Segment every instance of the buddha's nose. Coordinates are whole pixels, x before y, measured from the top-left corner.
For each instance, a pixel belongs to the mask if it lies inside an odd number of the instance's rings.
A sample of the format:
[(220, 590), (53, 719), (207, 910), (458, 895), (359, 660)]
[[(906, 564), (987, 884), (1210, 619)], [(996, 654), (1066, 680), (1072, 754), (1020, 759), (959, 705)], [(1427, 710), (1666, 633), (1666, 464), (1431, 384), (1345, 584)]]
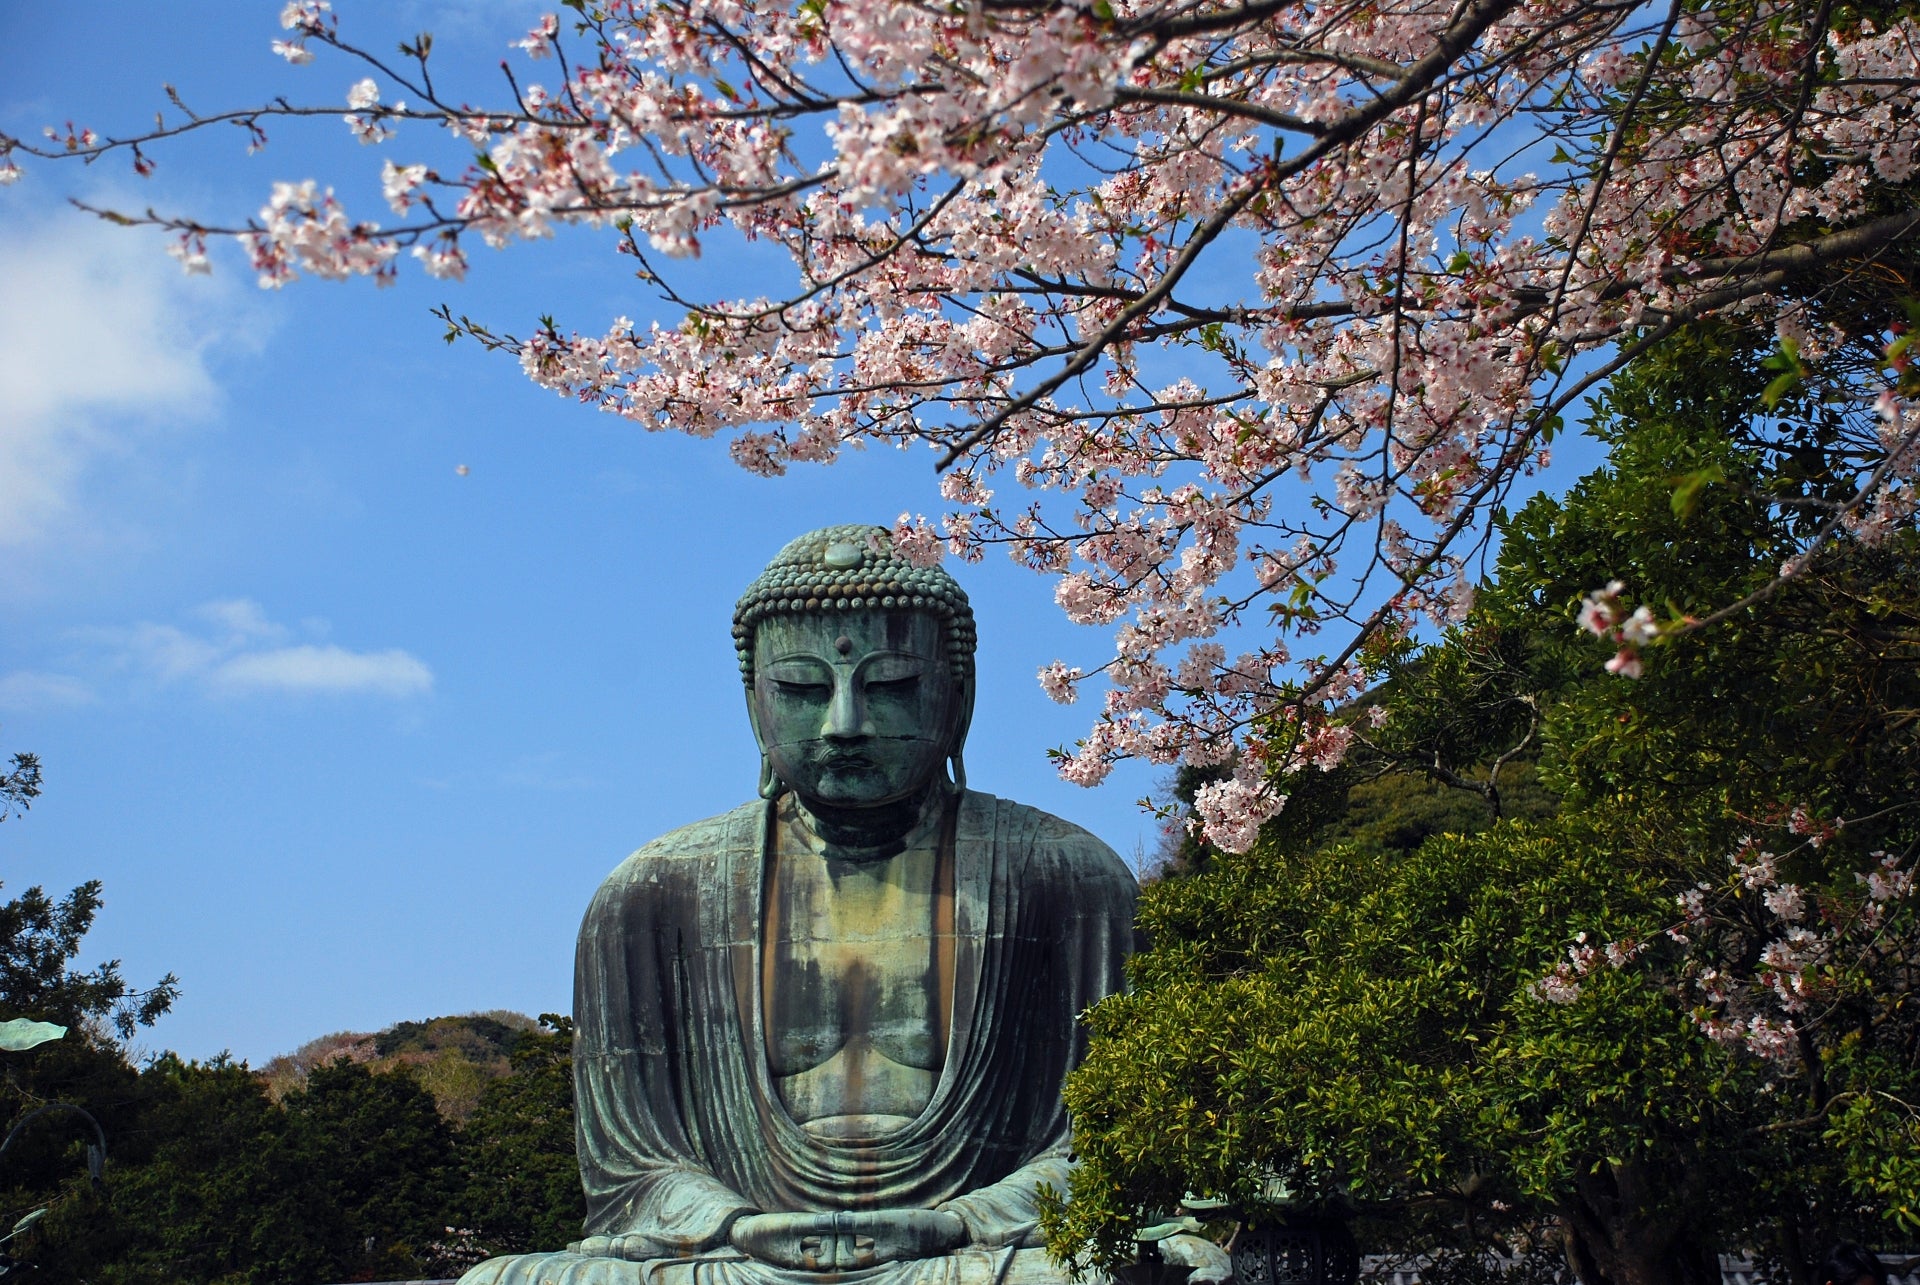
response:
[(855, 739), (871, 735), (872, 730), (867, 723), (864, 698), (859, 683), (849, 678), (842, 678), (834, 684), (834, 691), (822, 733), (828, 739)]

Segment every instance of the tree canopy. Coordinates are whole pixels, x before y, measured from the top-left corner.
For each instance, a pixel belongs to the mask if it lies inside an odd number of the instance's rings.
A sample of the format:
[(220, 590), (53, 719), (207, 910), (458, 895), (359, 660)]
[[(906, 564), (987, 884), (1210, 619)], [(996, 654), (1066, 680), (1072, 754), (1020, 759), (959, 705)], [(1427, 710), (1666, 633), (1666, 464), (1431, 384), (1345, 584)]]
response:
[[(1154, 944), (1134, 965), (1134, 990), (1095, 1009), (1093, 1053), (1068, 1093), (1083, 1164), (1051, 1226), (1057, 1247), (1122, 1256), (1143, 1210), (1171, 1208), (1190, 1190), (1257, 1208), (1276, 1190), (1358, 1209), (1377, 1247), (1463, 1254), (1557, 1248), (1588, 1285), (1718, 1279), (1716, 1252), (1757, 1250), (1798, 1281), (1832, 1237), (1882, 1238), (1920, 1231), (1920, 1036), (1913, 1005), (1920, 937), (1910, 878), (1916, 854), (1920, 611), (1912, 537), (1845, 545), (1784, 586), (1773, 572), (1835, 472), (1772, 421), (1828, 410), (1818, 387), (1786, 389), (1767, 412), (1765, 353), (1738, 332), (1709, 326), (1677, 334), (1617, 379), (1592, 416), (1611, 461), (1561, 498), (1539, 497), (1505, 522), (1497, 569), (1468, 618), (1441, 641), (1379, 656), (1380, 684), (1349, 722), (1356, 744), (1291, 829), (1274, 822), (1249, 854), (1205, 853), (1148, 890), (1141, 919)], [(1711, 630), (1673, 635), (1645, 649), (1638, 682), (1601, 673), (1605, 648), (1572, 620), (1594, 577), (1610, 568), (1678, 617), (1772, 589)], [(1477, 815), (1452, 831), (1394, 842), (1436, 784)], [(1524, 807), (1497, 810), (1487, 784), (1495, 764), (1526, 767)]]
[[(578, 1237), (585, 1210), (573, 1148), (570, 1022), (552, 1017), (532, 1031), (483, 1015), (474, 1025), (515, 1028), (509, 1066), (487, 1080), (474, 1101), (437, 1101), (429, 1086), (444, 1082), (444, 1060), (370, 1063), (344, 1055), (310, 1066), (298, 1083), (281, 1083), (225, 1056), (198, 1063), (164, 1053), (136, 1070), (116, 1046), (90, 1046), (85, 1077), (67, 1074), (61, 1089), (102, 1121), (111, 1154), (102, 1184), (88, 1184), (66, 1138), (49, 1137), (47, 1154), (28, 1169), (8, 1163), (6, 1207), (51, 1206), (47, 1216), (13, 1246), (15, 1267), (31, 1267), (36, 1281), (155, 1285), (185, 1280), (232, 1285), (454, 1276), (490, 1255), (558, 1248)], [(441, 1018), (380, 1033), (394, 1045), (417, 1040), (421, 1029), (455, 1030), (471, 1019)], [(46, 1060), (58, 1046), (46, 1045), (29, 1055)]]

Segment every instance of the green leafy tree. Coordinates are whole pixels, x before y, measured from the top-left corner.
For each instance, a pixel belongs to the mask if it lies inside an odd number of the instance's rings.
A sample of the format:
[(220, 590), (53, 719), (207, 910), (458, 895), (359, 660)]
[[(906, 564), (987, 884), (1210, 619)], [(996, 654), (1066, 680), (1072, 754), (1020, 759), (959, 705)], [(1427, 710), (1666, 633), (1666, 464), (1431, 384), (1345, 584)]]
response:
[(511, 1052), (512, 1073), (487, 1085), (461, 1133), (466, 1186), (460, 1204), (460, 1227), (469, 1233), (476, 1250), (493, 1255), (559, 1248), (580, 1237), (586, 1210), (576, 1151), (572, 1066), (573, 1025), (569, 1018), (543, 1013), (541, 1031), (522, 1035)]
[(164, 1054), (138, 1077), (138, 1123), (118, 1136), (114, 1167), (103, 1190), (83, 1192), (48, 1221), (49, 1250), (41, 1261), (49, 1279), (149, 1285), (185, 1279), (223, 1285), (319, 1278), (325, 1259), (301, 1204), (286, 1184), (285, 1116), (269, 1099), (262, 1082), (243, 1064), (223, 1058), (197, 1064)]
[[(168, 1012), (179, 990), (171, 973), (143, 991), (128, 983), (115, 960), (85, 970), (72, 967), (103, 903), (101, 883), (89, 880), (58, 900), (36, 886), (0, 904), (0, 1022), (22, 1018), (67, 1027), (67, 1035), (27, 1050), (0, 1053), (0, 1107), (7, 1129), (19, 1121), (24, 1126), (0, 1161), (0, 1214), (8, 1214), (6, 1226), (35, 1209), (63, 1206), (87, 1190), (87, 1147), (95, 1142), (92, 1127), (65, 1113), (46, 1113), (28, 1122), (28, 1115), (56, 1101), (76, 1105), (93, 1117), (114, 1146), (134, 1131), (138, 1115), (137, 1077), (119, 1042)], [(42, 771), (35, 755), (14, 754), (10, 771), (0, 779), (0, 819), (25, 810), (41, 791)], [(38, 1262), (52, 1219), (6, 1245), (16, 1270)]]
[[(84, 1139), (74, 1131), (37, 1123), (7, 1150), (0, 1173), (1, 1212), (49, 1211), (29, 1232), (7, 1245), (10, 1279), (140, 1285), (193, 1281), (227, 1285), (420, 1277), (450, 1271), (477, 1257), (469, 1223), (502, 1252), (554, 1246), (576, 1237), (584, 1212), (573, 1148), (570, 1023), (550, 1016), (543, 1032), (517, 1014), (484, 1014), (401, 1025), (346, 1045), (373, 1065), (346, 1058), (291, 1060), (272, 1077), (223, 1056), (202, 1064), (164, 1054), (137, 1071), (120, 1041), (167, 1011), (179, 989), (171, 975), (144, 991), (129, 986), (114, 960), (85, 971), (72, 967), (101, 904), (101, 884), (91, 881), (58, 900), (36, 887), (0, 906), (0, 1020), (23, 1016), (70, 1027), (67, 1037), (0, 1057), (5, 1097), (16, 1116), (55, 1099), (79, 1104), (101, 1123), (112, 1148), (104, 1185), (88, 1181)], [(24, 809), (39, 790), (39, 765), (23, 754), (0, 784), (3, 809)]]
[[(284, 1282), (403, 1279), (455, 1274), (487, 1254), (461, 1229), (479, 1204), (490, 1247), (550, 1247), (578, 1236), (581, 1197), (573, 1161), (567, 1048), (571, 1035), (563, 1029), (516, 1053), (525, 1069), (492, 1084), (464, 1134), (436, 1110), (433, 1097), (405, 1067), (379, 1071), (343, 1059), (313, 1067), (303, 1086), (276, 1102), (265, 1077), (226, 1057), (199, 1064), (165, 1054), (147, 1067), (129, 1091), (133, 1117), (104, 1188), (75, 1190), (47, 1221), (36, 1261), (41, 1280), (156, 1285), (186, 1280), (227, 1285), (280, 1285)], [(507, 1091), (524, 1074), (522, 1092)]]
[[(1048, 1226), (1056, 1248), (1119, 1260), (1143, 1211), (1169, 1207), (1188, 1190), (1230, 1197), (1251, 1210), (1284, 1189), (1296, 1200), (1352, 1203), (1375, 1244), (1445, 1253), (1551, 1246), (1590, 1284), (1717, 1280), (1715, 1250), (1757, 1247), (1797, 1279), (1825, 1237), (1892, 1233), (1911, 1223), (1920, 1055), (1912, 999), (1920, 933), (1902, 885), (1920, 835), (1911, 795), (1920, 773), (1920, 580), (1910, 539), (1842, 540), (1784, 585), (1774, 575), (1829, 519), (1861, 426), (1830, 415), (1817, 377), (1780, 385), (1757, 348), (1727, 330), (1688, 330), (1656, 350), (1597, 403), (1592, 424), (1611, 461), (1561, 500), (1538, 499), (1507, 522), (1496, 572), (1467, 624), (1433, 647), (1382, 649), (1381, 685), (1351, 717), (1356, 752), (1324, 780), (1304, 779), (1305, 818), (1269, 828), (1247, 857), (1212, 855), (1147, 891), (1141, 917), (1154, 945), (1134, 964), (1134, 989), (1093, 1011), (1094, 1051), (1068, 1090), (1082, 1164)], [(1671, 622), (1746, 600), (1709, 628), (1680, 627), (1644, 650), (1638, 682), (1599, 673), (1610, 648), (1573, 626), (1584, 595), (1614, 574)], [(1423, 835), (1407, 804), (1437, 782), (1472, 805)]]
[(306, 1088), (276, 1105), (261, 1076), (224, 1057), (201, 1064), (168, 1055), (158, 1058), (138, 1077), (139, 1119), (104, 1189), (79, 1193), (50, 1219), (40, 1266), (46, 1280), (88, 1280), (116, 1285), (151, 1285), (188, 1280), (226, 1285), (273, 1285), (290, 1280), (341, 1281), (422, 1277), (433, 1269), (457, 1170), (450, 1130), (434, 1111), (431, 1097), (405, 1074), (373, 1074), (342, 1061), (315, 1070)]
[(0, 1020), (24, 1015), (73, 1027), (104, 1019), (123, 1039), (167, 1013), (178, 993), (177, 979), (170, 973), (145, 990), (134, 989), (121, 974), (118, 961), (109, 961), (87, 971), (70, 967), (103, 902), (101, 882), (85, 882), (57, 901), (36, 886), (0, 905)]
[(10, 762), (10, 770), (0, 778), (0, 822), (17, 812), (25, 812), (41, 791), (41, 768), (36, 755), (22, 752), (12, 755)]
[(410, 1076), (399, 1072), (372, 1074), (364, 1066), (342, 1061), (314, 1069), (305, 1088), (285, 1099), (286, 1129), (283, 1163), (289, 1189), (295, 1193), (334, 1280), (422, 1277), (444, 1235), (456, 1187), (458, 1167), (452, 1128), (436, 1111), (432, 1096)]
[(1107, 1252), (1125, 1254), (1135, 1208), (1166, 1207), (1191, 1188), (1257, 1207), (1275, 1179), (1304, 1199), (1350, 1197), (1397, 1232), (1476, 1249), (1524, 1226), (1530, 1212), (1574, 1215), (1581, 1207), (1573, 1190), (1592, 1156), (1620, 1155), (1649, 1188), (1667, 1188), (1677, 1209), (1639, 1209), (1629, 1221), (1637, 1245), (1707, 1271), (1686, 1199), (1688, 1184), (1733, 1179), (1750, 1156), (1717, 1152), (1714, 1165), (1683, 1177), (1701, 1133), (1727, 1128), (1755, 1086), (1691, 1026), (1686, 1008), (1636, 974), (1608, 974), (1610, 988), (1570, 1015), (1536, 1000), (1527, 987), (1564, 948), (1566, 923), (1575, 919), (1602, 933), (1640, 924), (1666, 901), (1660, 881), (1623, 875), (1620, 859), (1589, 834), (1508, 823), (1473, 838), (1441, 836), (1408, 855), (1336, 846), (1282, 864), (1260, 854), (1221, 857), (1209, 875), (1167, 883), (1150, 894), (1142, 923), (1157, 944), (1136, 969), (1134, 994), (1102, 1005), (1093, 1016), (1097, 1051), (1070, 1096), (1082, 1158), (1067, 1216), (1082, 1228), (1098, 1207), (1109, 1213)]

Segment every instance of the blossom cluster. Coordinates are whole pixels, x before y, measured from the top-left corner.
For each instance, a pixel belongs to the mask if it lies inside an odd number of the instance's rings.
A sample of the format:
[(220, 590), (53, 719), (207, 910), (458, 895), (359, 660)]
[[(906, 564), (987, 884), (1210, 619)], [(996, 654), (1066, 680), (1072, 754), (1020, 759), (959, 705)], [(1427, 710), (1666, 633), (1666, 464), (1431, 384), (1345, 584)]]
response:
[[(1667, 948), (1656, 964), (1685, 994), (1701, 1034), (1791, 1070), (1803, 1055), (1803, 1037), (1818, 1029), (1825, 1004), (1849, 985), (1849, 975), (1910, 951), (1915, 870), (1912, 861), (1876, 849), (1866, 870), (1855, 873), (1853, 894), (1827, 887), (1818, 893), (1784, 874), (1798, 853), (1823, 849), (1845, 826), (1840, 820), (1822, 821), (1798, 806), (1787, 813), (1782, 828), (1801, 841), (1786, 853), (1777, 853), (1753, 839), (1744, 840), (1728, 858), (1728, 875), (1722, 880), (1702, 880), (1675, 895), (1680, 917), (1657, 935)], [(1585, 980), (1600, 966), (1621, 969), (1653, 951), (1655, 941), (1631, 939), (1593, 944), (1584, 931), (1568, 946), (1567, 956), (1531, 985), (1534, 999), (1562, 1006), (1581, 1001)], [(1895, 917), (1905, 911), (1905, 932), (1889, 937)]]
[[(1286, 773), (1331, 766), (1345, 749), (1336, 709), (1358, 689), (1364, 639), (1461, 619), (1473, 601), (1467, 554), (1516, 480), (1543, 466), (1559, 415), (1630, 353), (1619, 342), (1717, 312), (1798, 335), (1824, 331), (1781, 282), (1870, 254), (1913, 230), (1911, 208), (1865, 198), (1910, 183), (1920, 140), (1915, 18), (1832, 26), (1781, 0), (1707, 0), (1663, 13), (1611, 0), (1386, 0), (1368, 7), (1103, 4), (603, 0), (567, 24), (549, 15), (508, 48), (557, 80), (512, 80), (512, 102), (483, 109), (438, 97), (420, 46), (416, 71), (346, 43), (326, 0), (292, 0), (275, 53), (302, 65), (324, 48), (361, 62), (342, 115), (362, 142), (396, 149), (418, 124), (478, 158), (462, 170), (414, 153), (385, 160), (383, 187), (400, 225), (350, 220), (327, 188), (285, 183), (250, 227), (222, 229), (171, 219), (185, 266), (204, 268), (206, 238), (227, 231), (245, 242), (262, 282), (392, 275), (404, 247), (435, 276), (463, 276), (473, 241), (498, 249), (575, 223), (604, 228), (685, 318), (581, 333), (550, 325), (510, 347), (537, 384), (642, 426), (724, 438), (739, 465), (768, 476), (865, 444), (930, 445), (940, 454), (946, 514), (901, 522), (896, 537), (915, 556), (977, 558), (990, 546), (1055, 579), (1068, 618), (1114, 631), (1105, 664), (1048, 666), (1041, 680), (1055, 700), (1090, 682), (1105, 688), (1091, 729), (1060, 770), (1091, 785), (1121, 759), (1234, 766), (1198, 803), (1213, 841), (1240, 848), (1283, 803)], [(1903, 372), (1888, 368), (1878, 386), (1883, 461), (1836, 531), (1870, 541), (1913, 523), (1920, 422)], [(793, 263), (792, 285), (761, 298), (713, 299), (681, 266), (722, 234), (778, 247)], [(1657, 626), (1610, 587), (1589, 598), (1581, 622), (1617, 644), (1609, 669), (1634, 677)], [(92, 155), (149, 142), (69, 131), (47, 149), (0, 136), (0, 184), (19, 177), (15, 155)]]
[(1626, 586), (1620, 580), (1612, 580), (1605, 586), (1586, 595), (1577, 613), (1577, 621), (1582, 629), (1617, 645), (1618, 650), (1606, 663), (1606, 670), (1624, 677), (1637, 679), (1643, 675), (1644, 667), (1641, 650), (1658, 636), (1659, 626), (1648, 607), (1641, 604), (1628, 613), (1619, 598)]
[(1634, 941), (1608, 942), (1598, 947), (1588, 943), (1589, 934), (1583, 931), (1577, 934), (1567, 950), (1565, 959), (1532, 984), (1531, 991), (1536, 999), (1563, 1006), (1578, 1002), (1583, 992), (1582, 981), (1601, 964), (1616, 971), (1625, 967), (1645, 950), (1645, 945)]

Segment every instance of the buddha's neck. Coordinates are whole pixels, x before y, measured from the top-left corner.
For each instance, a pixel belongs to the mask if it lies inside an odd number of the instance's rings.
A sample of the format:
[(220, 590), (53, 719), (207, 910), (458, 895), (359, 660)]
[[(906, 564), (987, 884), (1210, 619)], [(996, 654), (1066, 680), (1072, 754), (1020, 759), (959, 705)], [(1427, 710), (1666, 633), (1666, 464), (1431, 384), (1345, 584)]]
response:
[(821, 854), (837, 860), (864, 861), (884, 860), (896, 856), (943, 819), (950, 793), (936, 782), (918, 795), (889, 804), (858, 808), (838, 808), (830, 805), (794, 798), (799, 824), (814, 839)]

